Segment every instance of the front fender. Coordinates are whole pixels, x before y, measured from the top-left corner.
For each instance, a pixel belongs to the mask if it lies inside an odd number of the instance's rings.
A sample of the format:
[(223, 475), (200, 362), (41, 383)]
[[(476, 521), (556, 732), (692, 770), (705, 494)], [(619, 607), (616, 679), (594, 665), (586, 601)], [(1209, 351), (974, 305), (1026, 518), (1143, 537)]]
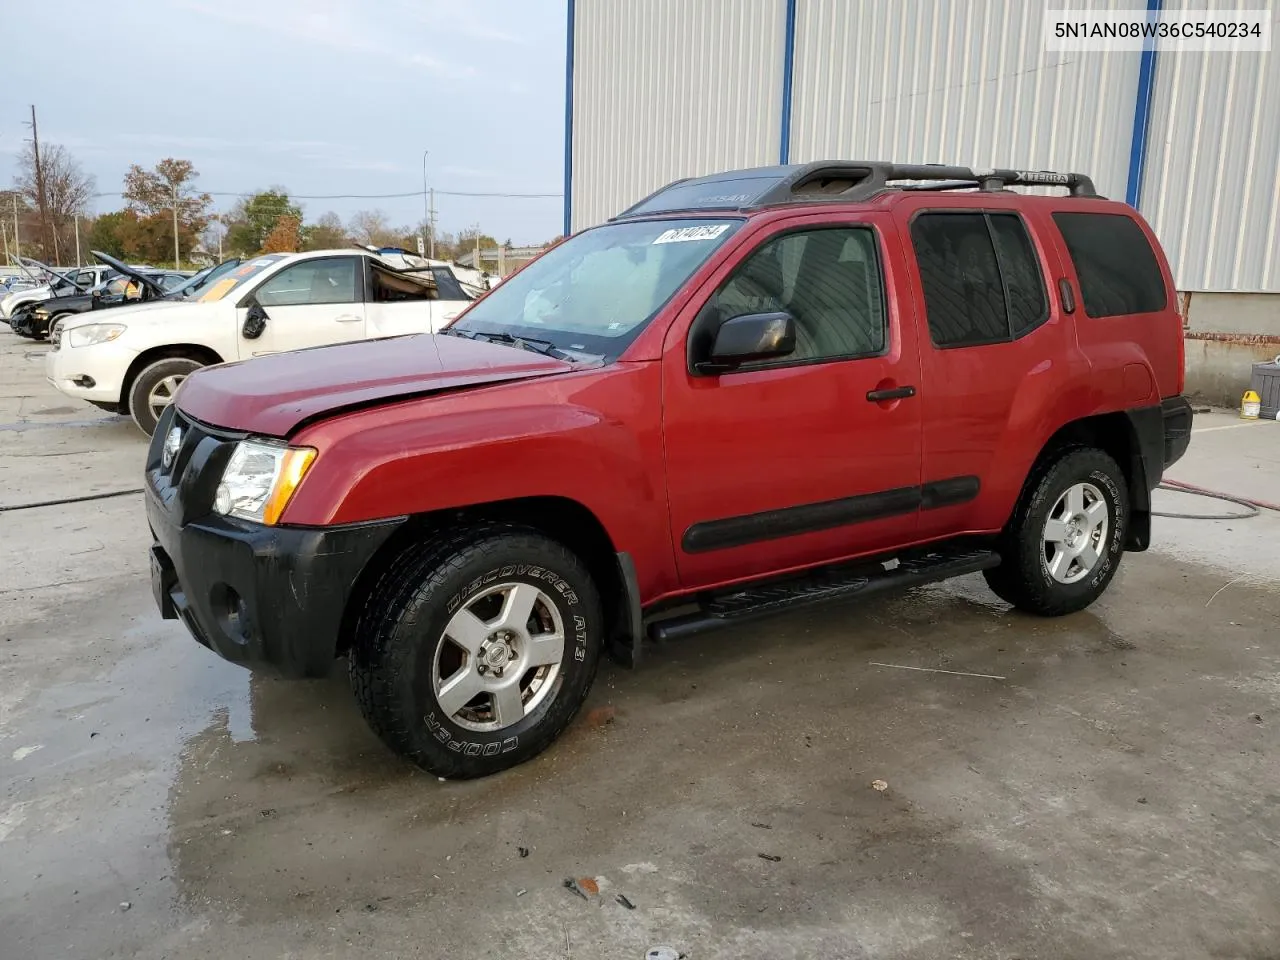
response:
[(578, 502), (600, 520), (617, 550), (630, 553), (642, 569), (642, 580), (663, 579), (660, 570), (672, 563), (660, 427), (660, 369), (657, 363), (627, 363), (575, 374), (497, 385), (422, 398), (343, 415), (302, 430), (291, 442), (318, 448), (318, 457), (282, 517), (282, 523), (306, 525), (342, 524), (449, 510), (530, 497), (560, 497)]

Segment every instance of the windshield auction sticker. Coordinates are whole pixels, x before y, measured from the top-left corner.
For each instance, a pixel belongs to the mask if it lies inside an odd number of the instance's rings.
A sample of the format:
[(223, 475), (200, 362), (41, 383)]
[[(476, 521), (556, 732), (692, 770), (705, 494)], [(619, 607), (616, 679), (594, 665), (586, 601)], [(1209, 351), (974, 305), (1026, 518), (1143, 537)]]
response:
[(658, 244), (711, 240), (717, 238), (730, 228), (731, 224), (713, 224), (669, 229), (658, 236), (651, 244)]

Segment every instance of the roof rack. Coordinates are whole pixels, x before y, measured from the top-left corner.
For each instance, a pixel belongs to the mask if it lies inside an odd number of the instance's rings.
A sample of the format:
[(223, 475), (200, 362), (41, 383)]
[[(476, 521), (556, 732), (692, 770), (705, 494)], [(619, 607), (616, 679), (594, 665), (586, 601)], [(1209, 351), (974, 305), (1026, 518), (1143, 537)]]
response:
[(674, 181), (612, 218), (616, 219), (683, 210), (749, 210), (778, 204), (804, 202), (858, 202), (891, 190), (943, 191), (958, 190), (1000, 191), (1012, 186), (1054, 186), (1066, 188), (1071, 197), (1098, 197), (1091, 178), (1084, 174), (1041, 170), (983, 169), (936, 164), (901, 164), (879, 161), (826, 161), (807, 164), (752, 168)]

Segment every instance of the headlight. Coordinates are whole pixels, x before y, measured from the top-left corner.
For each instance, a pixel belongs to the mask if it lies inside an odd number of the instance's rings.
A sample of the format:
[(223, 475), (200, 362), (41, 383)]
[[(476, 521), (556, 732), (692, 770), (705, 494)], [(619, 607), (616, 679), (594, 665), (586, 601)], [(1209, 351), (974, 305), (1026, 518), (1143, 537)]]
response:
[(93, 324), (72, 328), (68, 333), (67, 341), (69, 347), (83, 347), (113, 341), (126, 331), (126, 326), (118, 323)]
[(290, 447), (283, 444), (264, 441), (247, 440), (239, 442), (228, 463), (215, 493), (214, 510), (222, 514), (274, 526), (317, 455), (317, 450), (307, 447)]

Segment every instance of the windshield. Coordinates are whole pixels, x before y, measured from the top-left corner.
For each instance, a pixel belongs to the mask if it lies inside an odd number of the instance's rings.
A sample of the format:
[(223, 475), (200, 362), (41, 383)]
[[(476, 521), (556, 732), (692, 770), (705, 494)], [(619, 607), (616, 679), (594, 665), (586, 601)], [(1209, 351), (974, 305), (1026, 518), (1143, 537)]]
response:
[(211, 302), (220, 300), (242, 287), (264, 271), (290, 255), (281, 253), (260, 256), (241, 265), (212, 284), (196, 298), (200, 302)]
[(541, 339), (562, 350), (613, 358), (619, 356), (678, 289), (740, 226), (741, 220), (692, 218), (609, 224), (586, 231), (562, 243), (508, 279), (471, 308), (446, 332), (475, 335), (496, 334)]
[(178, 286), (169, 291), (169, 299), (189, 299), (209, 288), (212, 283), (227, 274), (239, 265), (239, 260), (233, 259), (216, 265), (205, 268), (194, 275)]
[(170, 287), (167, 292), (172, 296), (180, 296), (198, 287), (203, 286), (206, 279), (212, 272), (216, 268), (212, 267), (207, 267), (188, 278), (180, 280), (176, 285)]

